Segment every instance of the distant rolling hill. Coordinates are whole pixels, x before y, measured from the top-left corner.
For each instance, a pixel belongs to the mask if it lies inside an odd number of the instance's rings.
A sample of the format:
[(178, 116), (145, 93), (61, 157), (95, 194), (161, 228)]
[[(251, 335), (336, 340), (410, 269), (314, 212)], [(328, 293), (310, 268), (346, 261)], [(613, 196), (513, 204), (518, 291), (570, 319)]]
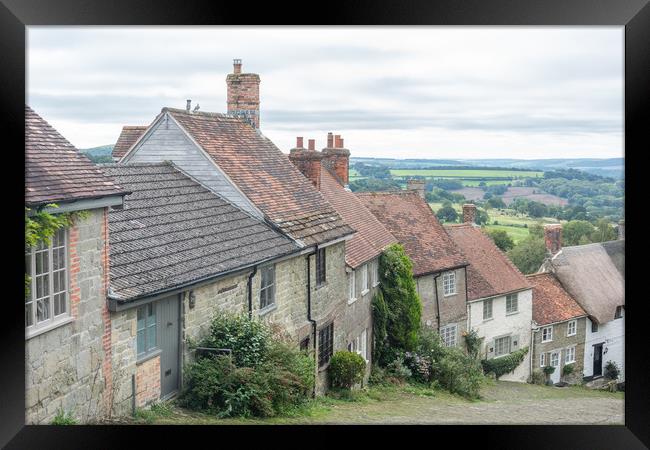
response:
[(573, 168), (597, 175), (622, 179), (624, 175), (624, 158), (597, 159), (593, 158), (541, 159), (528, 160), (518, 159), (472, 159), (454, 160), (432, 159), (405, 159), (373, 158), (351, 157), (351, 165), (357, 162), (362, 162), (368, 164), (382, 164), (394, 169), (411, 169), (432, 168), (438, 166), (465, 166), (511, 168), (548, 171), (549, 170)]
[(112, 153), (113, 145), (105, 145), (96, 147), (84, 149), (79, 150), (88, 157), (92, 161), (96, 163), (102, 163), (113, 162), (111, 154)]

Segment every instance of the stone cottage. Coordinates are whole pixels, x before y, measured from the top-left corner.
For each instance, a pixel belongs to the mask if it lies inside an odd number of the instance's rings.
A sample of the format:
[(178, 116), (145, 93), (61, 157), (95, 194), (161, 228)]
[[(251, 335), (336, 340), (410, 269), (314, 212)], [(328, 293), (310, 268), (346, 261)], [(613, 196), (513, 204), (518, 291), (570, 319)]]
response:
[(470, 263), (439, 222), (431, 209), (424, 199), (424, 190), (422, 185), (418, 185), (418, 190), (360, 193), (355, 194), (361, 201), (403, 246), (413, 263), (413, 273), (423, 308), (423, 320), (426, 325), (437, 329), (446, 346), (462, 346), (461, 337), (467, 326), (467, 300), (466, 267)]
[(341, 319), (343, 329), (347, 331), (346, 341), (348, 350), (357, 352), (367, 361), (366, 370), (366, 377), (370, 375), (373, 337), (372, 332), (372, 300), (379, 288), (379, 256), (386, 247), (398, 241), (391, 234), (348, 188), (349, 177), (349, 150), (344, 148), (343, 140), (339, 135), (327, 134), (327, 146), (320, 151), (315, 151), (315, 139), (308, 140), (308, 148), (304, 148), (302, 136), (297, 138), (296, 148), (291, 149), (289, 158), (312, 183), (348, 224), (357, 231), (352, 238), (346, 242), (345, 257), (348, 286), (347, 304)]
[[(25, 250), (26, 272), (32, 279), (25, 301), (25, 407), (25, 423), (30, 424), (49, 424), (60, 409), (73, 414), (78, 420), (87, 421), (104, 416), (110, 407), (110, 394), (112, 390), (110, 315), (106, 303), (109, 275), (108, 208), (121, 206), (126, 191), (103, 173), (32, 109), (25, 106), (25, 205), (30, 215), (39, 209), (53, 213), (84, 213), (74, 218), (72, 226), (59, 229), (49, 243)], [(56, 203), (56, 209), (47, 206)]]
[(619, 235), (619, 240), (565, 247), (561, 246), (562, 229), (560, 224), (545, 225), (545, 239), (549, 255), (542, 265), (539, 271), (552, 273), (571, 296), (587, 312), (584, 360), (584, 377), (588, 380), (603, 376), (605, 367), (610, 360), (620, 368), (619, 381), (625, 381), (624, 339), (625, 335), (625, 262), (625, 244), (624, 235)]
[(467, 309), (468, 329), (475, 330), (482, 339), (481, 348), (481, 357), (485, 359), (498, 358), (509, 354), (525, 347), (529, 349), (522, 363), (513, 372), (501, 376), (502, 380), (523, 382), (527, 381), (530, 374), (532, 307), (532, 291), (530, 285), (524, 276), (484, 232), (475, 223), (476, 206), (472, 204), (467, 204), (463, 206), (463, 224), (446, 226), (446, 229), (453, 240), (466, 256), (470, 264), (467, 268)]
[(191, 345), (207, 335), (212, 317), (218, 312), (250, 315), (266, 321), (290, 322), (292, 317), (305, 318), (304, 306), (291, 301), (295, 287), (291, 278), (299, 275), (286, 262), (302, 251), (295, 242), (269, 225), (231, 204), (193, 179), (169, 162), (103, 166), (103, 171), (133, 193), (126, 196), (123, 209), (110, 211), (109, 216), (111, 275), (108, 303), (112, 315), (113, 381), (115, 389), (113, 402), (115, 413), (123, 414), (158, 400), (173, 397), (182, 386), (184, 365), (193, 358)]
[[(533, 287), (533, 333), (532, 366), (533, 370), (541, 370), (547, 366), (552, 366), (556, 369), (549, 377), (554, 384), (562, 381), (573, 383), (581, 383), (583, 376), (585, 343), (587, 314), (563, 287), (552, 273), (540, 273), (526, 276)], [(563, 373), (564, 365), (573, 365), (573, 372), (565, 377)]]
[(345, 348), (349, 332), (341, 327), (340, 320), (346, 308), (348, 287), (345, 260), (345, 241), (351, 238), (354, 231), (316, 189), (289, 160), (260, 130), (259, 75), (241, 73), (241, 60), (235, 60), (234, 73), (227, 76), (228, 100), (228, 114), (193, 111), (189, 101), (186, 109), (165, 108), (131, 145), (119, 160), (120, 164), (173, 161), (175, 165), (209, 189), (260, 220), (266, 221), (293, 240), (302, 249), (302, 253), (285, 262), (286, 270), (291, 272), (292, 288), (286, 292), (297, 309), (302, 308), (304, 315), (275, 316), (298, 345), (316, 351), (318, 363), (318, 389), (321, 393), (327, 385), (326, 372), (333, 351)]

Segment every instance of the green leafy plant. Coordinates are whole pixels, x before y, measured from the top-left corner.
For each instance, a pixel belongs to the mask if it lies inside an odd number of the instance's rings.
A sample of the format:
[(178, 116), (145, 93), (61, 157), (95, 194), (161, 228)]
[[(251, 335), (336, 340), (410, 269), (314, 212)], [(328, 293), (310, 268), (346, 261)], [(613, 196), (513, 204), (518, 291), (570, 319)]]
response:
[(390, 347), (407, 351), (412, 351), (417, 343), (417, 335), (420, 325), (422, 310), (422, 304), (417, 292), (412, 270), (412, 262), (400, 244), (393, 244), (384, 251), (380, 258), (380, 272), (381, 290), (387, 307), (386, 328), (387, 342)]
[(331, 359), (330, 364), (328, 369), (328, 373), (331, 386), (335, 388), (350, 389), (356, 384), (361, 383), (365, 373), (366, 363), (362, 356), (354, 352), (344, 351), (336, 351)]
[(523, 361), (528, 351), (528, 347), (524, 347), (507, 355), (496, 358), (482, 360), (481, 362), (483, 369), (486, 374), (493, 373), (497, 380), (503, 375), (514, 371)]
[(531, 377), (529, 381), (530, 383), (540, 385), (544, 385), (546, 380), (546, 376), (542, 370), (538, 369), (534, 369), (531, 375)]
[(386, 368), (386, 374), (389, 379), (396, 382), (401, 383), (405, 381), (412, 376), (411, 370), (406, 366), (404, 362), (403, 357), (398, 357), (388, 364)]
[(74, 416), (71, 412), (66, 412), (61, 408), (59, 408), (51, 424), (54, 425), (76, 425), (77, 421)]
[(620, 369), (616, 363), (616, 362), (610, 360), (606, 363), (605, 368), (605, 377), (611, 380), (617, 380), (619, 377), (620, 373)]
[(567, 364), (563, 366), (562, 373), (563, 376), (567, 376), (571, 375), (574, 371), (574, 365), (572, 364)]
[(308, 401), (314, 386), (314, 360), (294, 346), (279, 339), (267, 325), (246, 316), (219, 315), (214, 318), (211, 327), (211, 334), (199, 343), (202, 347), (232, 348), (232, 357), (227, 355), (212, 355), (198, 356), (197, 360), (185, 367), (185, 386), (179, 400), (180, 404), (191, 409), (203, 410), (221, 417), (244, 416), (268, 417), (285, 414)]
[(469, 356), (475, 359), (479, 357), (478, 356), (480, 351), (480, 347), (482, 339), (478, 334), (477, 330), (471, 330), (468, 332), (464, 332), (463, 335), (465, 341), (465, 345)]
[(373, 361), (382, 365), (387, 364), (389, 360), (388, 355), (389, 344), (387, 331), (388, 321), (388, 307), (386, 303), (382, 292), (379, 290), (374, 296), (372, 302), (373, 326), (373, 334), (374, 344), (372, 348), (373, 356)]

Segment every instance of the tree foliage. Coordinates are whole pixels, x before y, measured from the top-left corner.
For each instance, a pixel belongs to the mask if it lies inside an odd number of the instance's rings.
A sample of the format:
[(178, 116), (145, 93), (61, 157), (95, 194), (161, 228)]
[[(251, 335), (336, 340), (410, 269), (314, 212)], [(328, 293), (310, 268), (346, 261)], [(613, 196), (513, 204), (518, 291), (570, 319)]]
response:
[(529, 237), (519, 242), (517, 245), (507, 252), (507, 255), (513, 263), (522, 273), (527, 274), (535, 273), (544, 261), (546, 254), (546, 246), (544, 240), (540, 238), (532, 236)]
[(458, 219), (458, 212), (455, 210), (450, 202), (445, 202), (441, 208), (437, 211), (436, 216), (441, 222), (456, 222)]
[(412, 262), (400, 244), (392, 244), (381, 254), (379, 267), (380, 273), (381, 289), (386, 307), (386, 335), (388, 345), (394, 349), (409, 351), (413, 350), (417, 343), (417, 336), (420, 325), (422, 310), (422, 304), (418, 294), (413, 276)]
[(515, 244), (513, 240), (510, 236), (505, 230), (494, 229), (488, 231), (488, 234), (498, 248), (505, 252), (513, 248)]
[(572, 220), (562, 225), (562, 237), (563, 245), (566, 246), (581, 245), (581, 238), (585, 237), (589, 240), (595, 229), (593, 225), (590, 222), (582, 220)]

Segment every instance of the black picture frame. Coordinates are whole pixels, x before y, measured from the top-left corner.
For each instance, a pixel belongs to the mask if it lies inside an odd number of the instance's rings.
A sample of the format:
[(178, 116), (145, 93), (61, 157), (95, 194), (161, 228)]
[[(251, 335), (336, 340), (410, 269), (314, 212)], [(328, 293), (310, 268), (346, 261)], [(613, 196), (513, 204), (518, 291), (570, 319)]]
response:
[(155, 440), (168, 445), (178, 439), (186, 445), (204, 446), (201, 437), (213, 439), (209, 445), (250, 445), (251, 437), (264, 439), (273, 436), (275, 445), (330, 446), (345, 442), (337, 435), (321, 442), (317, 439), (333, 431), (353, 437), (383, 439), (389, 435), (397, 439), (396, 445), (440, 445), (451, 439), (452, 445), (505, 448), (594, 449), (634, 449), (650, 447), (650, 397), (646, 380), (650, 345), (644, 331), (642, 303), (646, 301), (639, 272), (644, 268), (632, 258), (641, 251), (643, 216), (649, 205), (641, 199), (642, 159), (649, 149), (647, 133), (650, 90), (650, 7), (647, 0), (492, 0), (398, 1), (372, 0), (322, 3), (230, 2), (199, 0), (181, 2), (165, 0), (96, 1), (82, 0), (0, 0), (0, 106), (3, 135), (5, 224), (8, 228), (9, 253), (20, 256), (19, 237), (22, 232), (21, 198), (24, 194), (19, 166), (23, 159), (25, 86), (25, 27), (31, 25), (215, 25), (235, 24), (260, 25), (270, 22), (285, 25), (554, 25), (616, 25), (625, 27), (625, 68), (626, 232), (635, 244), (626, 248), (627, 272), (626, 292), (633, 292), (626, 305), (626, 385), (624, 426), (448, 426), (350, 427), (255, 427), (243, 429), (232, 427), (138, 427), (91, 426), (63, 427), (24, 425), (24, 331), (20, 298), (23, 288), (19, 258), (6, 258), (11, 289), (4, 299), (5, 311), (0, 379), (0, 445), (10, 448), (119, 448), (143, 441), (152, 446)]

